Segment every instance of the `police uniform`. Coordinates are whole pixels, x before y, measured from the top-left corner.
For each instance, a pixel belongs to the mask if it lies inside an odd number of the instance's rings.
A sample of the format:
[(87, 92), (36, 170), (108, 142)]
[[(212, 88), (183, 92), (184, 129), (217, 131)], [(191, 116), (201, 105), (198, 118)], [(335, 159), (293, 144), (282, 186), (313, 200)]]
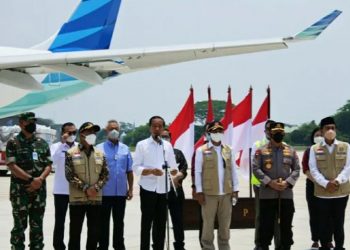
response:
[[(27, 221), (29, 216), (30, 232), (30, 249), (43, 249), (44, 245), (43, 240), (43, 220), (46, 203), (46, 184), (45, 179), (42, 183), (42, 186), (37, 190), (33, 192), (26, 191), (27, 187), (35, 177), (38, 177), (42, 174), (46, 167), (51, 165), (52, 163), (49, 146), (44, 140), (34, 135), (30, 138), (26, 138), (22, 131), (16, 137), (10, 140), (7, 144), (6, 150), (7, 164), (14, 163), (32, 177), (29, 181), (27, 181), (17, 178), (13, 175), (11, 175), (10, 189), (10, 199), (12, 207), (12, 211), (14, 222), (14, 226), (11, 232), (11, 237), (10, 241), (13, 249), (24, 249), (25, 236), (24, 233), (27, 226)], [(31, 112), (20, 114), (19, 118), (25, 120), (35, 120), (35, 114)]]
[[(300, 168), (299, 161), (297, 156), (295, 150), (285, 143), (274, 143), (273, 136), (272, 141), (257, 149), (255, 153), (253, 164), (253, 170), (255, 175), (261, 182), (259, 193), (260, 205), (260, 227), (259, 232), (261, 247), (264, 250), (269, 249), (274, 232), (274, 226), (275, 218), (278, 218), (280, 229), (280, 247), (276, 249), (284, 250), (288, 250), (293, 243), (292, 234), (292, 221), (294, 212), (293, 193), (292, 188), (295, 184), (299, 176)], [(269, 183), (274, 180), (287, 181), (288, 187), (282, 191), (278, 191), (270, 187)], [(272, 136), (275, 133), (284, 133), (284, 124), (276, 122), (271, 125)]]

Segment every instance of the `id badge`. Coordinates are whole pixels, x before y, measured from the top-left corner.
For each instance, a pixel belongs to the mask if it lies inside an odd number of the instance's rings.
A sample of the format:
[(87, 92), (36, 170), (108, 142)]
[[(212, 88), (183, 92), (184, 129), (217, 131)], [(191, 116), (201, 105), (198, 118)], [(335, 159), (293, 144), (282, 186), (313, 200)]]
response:
[(117, 160), (118, 160), (118, 155), (116, 153), (114, 159)]
[(38, 153), (37, 152), (33, 152), (32, 155), (33, 160), (37, 161), (38, 159)]

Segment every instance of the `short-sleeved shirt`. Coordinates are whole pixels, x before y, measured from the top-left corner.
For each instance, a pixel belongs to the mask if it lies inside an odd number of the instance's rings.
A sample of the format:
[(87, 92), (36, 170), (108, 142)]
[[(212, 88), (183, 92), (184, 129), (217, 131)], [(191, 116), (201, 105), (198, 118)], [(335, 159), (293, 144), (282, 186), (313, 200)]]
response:
[[(28, 139), (24, 135), (23, 133), (19, 133), (16, 137), (12, 139), (7, 143), (6, 150), (6, 160), (7, 164), (11, 163), (15, 163), (19, 167), (27, 173), (34, 177), (39, 177), (45, 169), (48, 166), (52, 164), (52, 161), (49, 147), (45, 140), (34, 136)], [(22, 184), (26, 184), (25, 181), (12, 176), (11, 181)]]
[(107, 182), (103, 188), (103, 196), (127, 196), (127, 173), (132, 172), (132, 166), (133, 162), (131, 156), (128, 146), (120, 142), (114, 145), (111, 141), (107, 140), (107, 141), (98, 145), (96, 147), (104, 152), (107, 161), (107, 165), (109, 170), (109, 178)]

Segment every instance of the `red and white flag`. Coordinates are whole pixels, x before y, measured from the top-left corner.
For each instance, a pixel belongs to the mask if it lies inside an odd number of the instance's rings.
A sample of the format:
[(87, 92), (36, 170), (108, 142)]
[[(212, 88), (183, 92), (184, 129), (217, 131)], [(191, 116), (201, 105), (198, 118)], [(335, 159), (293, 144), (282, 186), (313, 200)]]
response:
[(171, 134), (171, 142), (174, 147), (182, 151), (188, 163), (191, 162), (191, 158), (194, 151), (194, 101), (193, 88), (190, 89), (190, 94), (185, 104), (180, 112), (172, 123), (169, 127), (169, 130)]
[(248, 95), (237, 105), (232, 109), (233, 129), (233, 149), (236, 154), (236, 163), (240, 168), (240, 172), (242, 176), (248, 178), (249, 176), (249, 149), (251, 145), (251, 139), (252, 105), (252, 88), (250, 88)]
[(228, 94), (225, 111), (224, 117), (221, 120), (222, 123), (224, 127), (224, 136), (223, 138), (222, 143), (231, 146), (229, 147), (233, 147), (233, 129), (232, 110), (232, 104), (231, 93), (231, 89), (229, 86), (228, 90)]
[[(210, 122), (214, 120), (214, 114), (213, 110), (211, 94), (211, 89), (209, 85), (208, 88), (208, 105), (207, 112), (206, 123)], [(206, 136), (202, 135), (195, 144), (194, 149), (195, 150), (199, 147), (204, 144), (205, 138), (205, 137)]]
[(267, 96), (263, 102), (256, 115), (252, 123), (252, 133), (251, 137), (252, 143), (253, 145), (256, 141), (261, 140), (265, 137), (265, 125), (266, 121), (270, 118), (270, 88), (268, 88), (267, 91)]

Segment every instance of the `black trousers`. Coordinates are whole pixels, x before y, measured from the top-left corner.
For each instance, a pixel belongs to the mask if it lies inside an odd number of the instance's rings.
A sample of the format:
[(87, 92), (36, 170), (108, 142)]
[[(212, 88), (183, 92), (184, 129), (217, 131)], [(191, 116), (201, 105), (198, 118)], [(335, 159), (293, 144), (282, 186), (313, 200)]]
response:
[[(255, 249), (259, 249), (260, 243), (260, 237), (259, 233), (260, 227), (260, 187), (253, 185), (253, 188), (255, 196), (255, 237), (254, 241), (255, 245)], [(276, 215), (274, 225), (274, 235), (273, 237), (274, 241), (275, 249), (279, 249), (280, 247), (280, 230), (278, 222), (277, 213)]]
[(293, 241), (292, 222), (295, 210), (294, 203), (292, 199), (260, 199), (260, 219), (259, 217), (260, 225), (259, 232), (261, 248), (264, 250), (269, 248), (269, 246), (274, 235), (275, 220), (276, 216), (280, 218), (280, 244), (279, 249), (285, 250), (289, 250), (291, 245), (294, 243)]
[(100, 232), (99, 245), (98, 250), (108, 250), (109, 243), (110, 223), (111, 211), (113, 218), (113, 248), (120, 250), (125, 250), (124, 239), (124, 220), (126, 204), (126, 196), (103, 196), (102, 200), (101, 217), (101, 223)]
[(348, 196), (341, 198), (336, 198), (328, 199), (318, 198), (318, 207), (320, 216), (322, 219), (322, 226), (320, 230), (320, 235), (321, 249), (328, 250), (327, 245), (329, 240), (332, 236), (332, 228), (334, 232), (335, 250), (341, 250), (345, 248), (343, 248), (344, 242), (344, 226), (345, 212), (348, 200)]
[(182, 187), (176, 189), (177, 193), (177, 197), (173, 189), (169, 192), (169, 200), (168, 204), (172, 222), (173, 226), (174, 239), (175, 239), (174, 245), (174, 249), (177, 250), (183, 250), (185, 245), (184, 240), (183, 218), (183, 208), (184, 198), (185, 198), (183, 189), (182, 190)]
[[(318, 242), (320, 239), (320, 232), (319, 232), (321, 224), (320, 223), (320, 219), (318, 205), (318, 199), (314, 194), (314, 184), (310, 179), (306, 179), (306, 198), (308, 207), (309, 215), (309, 222), (311, 233), (311, 238), (313, 242)], [(328, 241), (331, 242), (331, 239)]]
[(152, 246), (154, 250), (163, 250), (164, 248), (165, 235), (166, 221), (167, 208), (166, 207), (166, 194), (159, 194), (155, 192), (148, 191), (140, 187), (140, 192), (141, 210), (142, 214), (141, 219), (141, 250), (150, 250), (150, 232), (152, 227), (152, 236), (153, 244)]
[(64, 241), (65, 220), (69, 202), (69, 195), (58, 194), (54, 194), (55, 215), (55, 222), (53, 236), (53, 246), (55, 250), (65, 250), (66, 248)]
[(69, 234), (70, 236), (68, 247), (69, 250), (80, 250), (80, 241), (82, 228), (85, 216), (86, 214), (87, 220), (87, 226), (88, 230), (87, 234), (86, 250), (96, 250), (97, 246), (98, 239), (99, 233), (99, 223), (100, 219), (101, 205), (69, 205), (70, 213), (70, 230)]

